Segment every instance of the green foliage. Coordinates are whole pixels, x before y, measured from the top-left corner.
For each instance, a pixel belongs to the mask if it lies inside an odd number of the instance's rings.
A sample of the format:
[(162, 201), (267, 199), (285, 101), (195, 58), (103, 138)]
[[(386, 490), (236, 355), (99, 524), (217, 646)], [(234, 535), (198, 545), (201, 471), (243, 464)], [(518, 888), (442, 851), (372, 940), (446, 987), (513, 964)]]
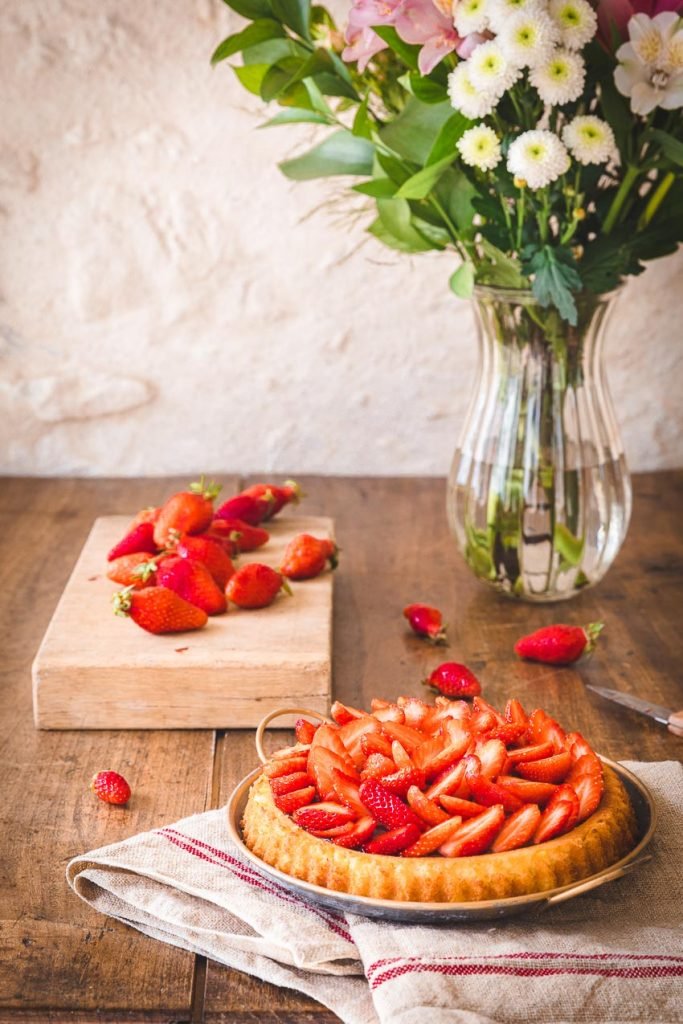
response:
[(366, 176), (371, 173), (373, 167), (374, 147), (367, 140), (354, 136), (349, 132), (340, 130), (327, 137), (324, 141), (303, 155), (279, 164), (280, 170), (291, 179), (300, 181), (323, 177), (339, 175), (353, 175)]
[(311, 36), (310, 32), (311, 10), (310, 0), (269, 0), (274, 16), (280, 20), (283, 24), (290, 28), (300, 37), (310, 41)]
[(228, 37), (215, 50), (211, 58), (211, 63), (215, 64), (249, 47), (277, 37), (284, 37), (285, 33), (280, 23), (271, 19), (258, 19), (239, 32)]
[(227, 6), (246, 19), (253, 20), (270, 17), (272, 14), (272, 8), (269, 0), (224, 0)]
[(527, 246), (523, 254), (523, 264), (525, 272), (532, 277), (532, 292), (542, 306), (555, 306), (563, 318), (575, 327), (578, 317), (576, 303), (572, 293), (581, 289), (581, 279), (575, 267), (571, 252), (561, 247), (552, 247), (546, 244), (540, 247)]
[(449, 285), (451, 289), (458, 297), (465, 298), (470, 298), (473, 292), (476, 272), (474, 265), (468, 261), (463, 263), (451, 276), (449, 280)]

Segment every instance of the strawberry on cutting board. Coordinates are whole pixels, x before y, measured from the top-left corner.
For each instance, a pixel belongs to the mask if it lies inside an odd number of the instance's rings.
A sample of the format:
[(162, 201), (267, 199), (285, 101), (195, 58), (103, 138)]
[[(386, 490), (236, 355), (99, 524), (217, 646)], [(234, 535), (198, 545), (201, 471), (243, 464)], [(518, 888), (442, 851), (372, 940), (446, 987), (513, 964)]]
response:
[(213, 502), (222, 488), (213, 482), (206, 484), (203, 476), (199, 482), (192, 483), (187, 491), (179, 492), (173, 495), (165, 502), (153, 527), (154, 533), (154, 540), (158, 548), (163, 548), (174, 542), (180, 534), (196, 534), (205, 531), (211, 524), (213, 517)]
[(136, 624), (150, 633), (159, 634), (181, 632), (195, 630), (204, 627), (208, 620), (206, 612), (185, 600), (173, 591), (161, 586), (154, 586), (140, 590), (135, 590), (131, 587), (125, 588), (114, 596), (114, 609), (117, 614), (130, 617)]

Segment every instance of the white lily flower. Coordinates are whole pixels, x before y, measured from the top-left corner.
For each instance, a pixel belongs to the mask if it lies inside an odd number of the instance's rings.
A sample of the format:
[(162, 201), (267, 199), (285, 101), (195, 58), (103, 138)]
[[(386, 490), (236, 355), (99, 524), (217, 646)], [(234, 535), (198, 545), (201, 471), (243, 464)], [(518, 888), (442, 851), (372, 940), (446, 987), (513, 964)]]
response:
[(651, 18), (644, 14), (633, 15), (628, 24), (629, 41), (617, 49), (616, 56), (619, 63), (614, 73), (615, 84), (621, 94), (630, 98), (632, 111), (645, 116), (657, 107), (670, 110), (683, 106), (683, 21), (675, 12), (665, 11)]

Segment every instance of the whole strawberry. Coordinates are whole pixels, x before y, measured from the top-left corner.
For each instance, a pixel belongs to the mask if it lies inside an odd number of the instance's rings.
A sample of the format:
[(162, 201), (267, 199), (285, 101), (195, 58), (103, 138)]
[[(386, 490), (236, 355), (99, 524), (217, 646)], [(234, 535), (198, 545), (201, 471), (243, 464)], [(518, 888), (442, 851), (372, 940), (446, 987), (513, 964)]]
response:
[(234, 566), (221, 541), (205, 535), (182, 536), (174, 550), (177, 556), (187, 559), (193, 559), (204, 564), (211, 574), (218, 587), (223, 591), (228, 580), (235, 570)]
[(160, 562), (157, 571), (157, 584), (174, 592), (186, 601), (210, 615), (222, 614), (228, 608), (224, 592), (217, 584), (206, 565), (201, 562), (189, 557), (171, 556)]
[(229, 499), (220, 506), (215, 513), (214, 520), (227, 519), (238, 519), (252, 526), (257, 526), (269, 517), (270, 510), (275, 501), (273, 495), (256, 496), (245, 494), (239, 494)]
[(441, 612), (436, 608), (422, 604), (412, 604), (404, 607), (403, 614), (416, 634), (425, 638), (434, 643), (446, 643), (446, 628), (443, 624)]
[(154, 524), (157, 520), (161, 511), (161, 507), (151, 506), (147, 506), (139, 511), (132, 521), (128, 529), (131, 530), (141, 523), (146, 522)]
[(107, 576), (111, 580), (123, 586), (132, 586), (137, 589), (154, 584), (157, 565), (156, 559), (150, 557), (149, 553), (139, 552), (122, 556), (111, 562)]
[(428, 686), (445, 696), (455, 698), (464, 698), (478, 696), (481, 692), (481, 686), (475, 675), (464, 665), (453, 662), (443, 663), (433, 670), (428, 679), (423, 680), (423, 684)]
[(279, 513), (284, 506), (291, 503), (298, 504), (303, 496), (300, 486), (294, 480), (288, 480), (282, 485), (259, 483), (252, 485), (240, 492), (244, 495), (268, 500), (268, 510), (264, 520), (272, 518)]
[(126, 555), (137, 553), (155, 554), (158, 549), (154, 539), (155, 525), (150, 522), (141, 522), (134, 526), (109, 552), (107, 558), (109, 562)]
[(210, 526), (213, 516), (213, 502), (221, 488), (213, 482), (207, 485), (202, 477), (200, 481), (190, 485), (189, 490), (177, 493), (170, 497), (162, 507), (154, 527), (154, 539), (158, 548), (164, 548), (176, 540), (180, 534), (194, 534), (203, 532)]
[(233, 555), (258, 549), (268, 542), (270, 535), (267, 530), (259, 526), (253, 526), (240, 519), (226, 518), (215, 518), (207, 532), (208, 536), (221, 540), (223, 544), (229, 546), (229, 552)]
[(513, 649), (520, 657), (549, 664), (560, 665), (572, 664), (583, 655), (591, 652), (594, 648), (598, 637), (605, 625), (600, 622), (595, 622), (583, 627), (560, 624), (547, 626), (519, 639)]
[(131, 794), (130, 786), (123, 776), (112, 770), (98, 771), (93, 777), (90, 786), (91, 790), (103, 801), (111, 804), (120, 805), (126, 804), (130, 798)]
[(139, 590), (128, 587), (114, 595), (113, 603), (116, 614), (129, 617), (138, 625), (150, 633), (159, 634), (172, 633), (196, 630), (205, 626), (208, 619), (206, 612), (187, 601), (170, 589), (159, 585)]
[(292, 539), (286, 547), (280, 568), (280, 572), (289, 579), (296, 580), (310, 579), (319, 575), (325, 568), (329, 560), (331, 568), (336, 569), (338, 562), (338, 547), (332, 540), (317, 538), (309, 534), (299, 534)]
[(280, 573), (261, 563), (248, 563), (236, 571), (228, 582), (226, 589), (226, 595), (228, 599), (239, 607), (246, 609), (255, 609), (265, 607), (273, 602), (281, 589), (291, 594), (290, 587)]

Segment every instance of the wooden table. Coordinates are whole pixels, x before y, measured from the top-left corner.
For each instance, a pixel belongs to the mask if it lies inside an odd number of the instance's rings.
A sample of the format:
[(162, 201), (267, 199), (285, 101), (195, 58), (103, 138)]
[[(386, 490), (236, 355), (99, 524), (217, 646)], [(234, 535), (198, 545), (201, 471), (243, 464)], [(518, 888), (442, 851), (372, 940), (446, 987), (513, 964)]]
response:
[[(333, 1014), (298, 994), (279, 989), (144, 936), (91, 910), (67, 888), (64, 867), (71, 856), (224, 803), (234, 784), (256, 764), (252, 732), (36, 732), (32, 723), (30, 665), (59, 595), (95, 516), (131, 512), (186, 484), (185, 480), (66, 480), (0, 479), (0, 564), (2, 571), (2, 720), (0, 726), (0, 1019), (64, 1022), (188, 1021), (215, 1024), (337, 1021)], [(683, 471), (636, 476), (634, 514), (627, 542), (605, 582), (566, 605), (539, 607), (510, 603), (471, 578), (446, 533), (443, 480), (304, 478), (307, 513), (333, 515), (342, 552), (336, 583), (334, 630), (334, 696), (363, 707), (373, 695), (386, 698), (420, 691), (420, 681), (445, 655), (410, 635), (400, 613), (406, 603), (421, 600), (442, 606), (450, 626), (449, 658), (466, 662), (480, 677), (493, 704), (515, 694), (529, 708), (539, 704), (589, 737), (608, 758), (678, 759), (683, 742), (647, 719), (604, 702), (583, 690), (583, 680), (634, 692), (671, 707), (683, 707), (681, 680), (683, 585)], [(607, 627), (594, 658), (576, 669), (555, 670), (515, 659), (512, 644), (521, 633), (558, 619), (581, 623), (600, 619)], [(87, 789), (93, 772), (112, 765), (132, 779), (136, 796), (128, 810), (100, 805)], [(227, 493), (240, 481), (222, 477)]]

